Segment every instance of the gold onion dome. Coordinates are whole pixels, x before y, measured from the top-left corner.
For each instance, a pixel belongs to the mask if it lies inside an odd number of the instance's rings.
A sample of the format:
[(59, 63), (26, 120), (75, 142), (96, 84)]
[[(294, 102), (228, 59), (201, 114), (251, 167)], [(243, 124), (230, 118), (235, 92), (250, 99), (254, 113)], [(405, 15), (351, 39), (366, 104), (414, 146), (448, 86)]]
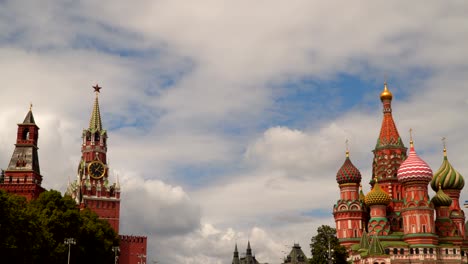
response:
[(346, 154), (346, 158), (344, 163), (337, 173), (336, 178), (338, 184), (353, 183), (360, 183), (361, 181), (361, 174), (359, 170), (353, 165), (349, 157), (349, 153), (347, 150)]
[(391, 92), (389, 90), (387, 86), (387, 82), (385, 82), (384, 85), (384, 90), (381, 94), (380, 96), (381, 100), (381, 101), (388, 100), (392, 100), (393, 96)]
[(391, 198), (384, 190), (383, 191), (379, 185), (377, 180), (376, 180), (373, 188), (365, 197), (365, 204), (369, 206), (376, 205), (387, 205), (391, 202)]
[(449, 189), (462, 190), (465, 184), (463, 177), (459, 172), (455, 170), (448, 160), (447, 157), (446, 150), (444, 147), (444, 157), (443, 162), (439, 170), (435, 173), (433, 178), (431, 182), (431, 188), (436, 192), (440, 183), (442, 189), (446, 190)]
[(443, 191), (440, 184), (439, 185), (439, 189), (436, 194), (432, 199), (431, 201), (436, 207), (445, 206), (450, 206), (452, 203), (452, 199), (446, 194)]

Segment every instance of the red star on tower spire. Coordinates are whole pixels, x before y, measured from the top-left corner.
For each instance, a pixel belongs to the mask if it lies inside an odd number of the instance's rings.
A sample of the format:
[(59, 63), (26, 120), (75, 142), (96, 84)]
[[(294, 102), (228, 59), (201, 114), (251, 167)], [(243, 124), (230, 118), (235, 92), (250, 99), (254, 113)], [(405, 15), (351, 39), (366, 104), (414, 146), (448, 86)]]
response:
[(95, 92), (98, 93), (100, 93), (100, 89), (102, 89), (102, 87), (100, 87), (97, 83), (95, 86), (91, 86), (93, 87)]

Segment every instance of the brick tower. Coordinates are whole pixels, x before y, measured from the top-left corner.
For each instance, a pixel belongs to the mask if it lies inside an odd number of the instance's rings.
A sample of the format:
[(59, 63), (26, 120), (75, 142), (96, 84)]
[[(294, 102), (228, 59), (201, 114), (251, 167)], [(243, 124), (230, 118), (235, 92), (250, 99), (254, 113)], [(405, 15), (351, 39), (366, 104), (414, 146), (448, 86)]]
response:
[(119, 233), (120, 199), (120, 186), (118, 181), (112, 184), (109, 183), (109, 168), (107, 162), (107, 131), (102, 128), (102, 124), (98, 97), (101, 88), (97, 85), (93, 87), (95, 91), (95, 100), (89, 124), (89, 128), (83, 130), (81, 151), (82, 155), (78, 166), (77, 179), (74, 183), (69, 184), (67, 192), (79, 203), (82, 208), (86, 207), (97, 213), (101, 219), (108, 221), (115, 231)]
[[(378, 140), (374, 150), (373, 149), (374, 157), (372, 165), (372, 179), (377, 179), (380, 186), (391, 198), (389, 206), (387, 208), (387, 213), (392, 231), (402, 231), (402, 221), (400, 215), (400, 211), (403, 204), (404, 190), (397, 178), (397, 172), (400, 165), (406, 158), (406, 153), (407, 149), (402, 142), (394, 121), (392, 114), (392, 109), (391, 104), (393, 96), (391, 92), (388, 89), (386, 81), (384, 84), (384, 91), (381, 93), (380, 98), (383, 105), (383, 120)], [(374, 180), (370, 182), (373, 184)]]
[(8, 192), (23, 196), (29, 200), (38, 198), (38, 196), (46, 190), (42, 187), (41, 188), (42, 178), (40, 171), (37, 142), (38, 144), (39, 128), (35, 123), (32, 111), (32, 104), (22, 124), (18, 124), (17, 137), (14, 151), (7, 169), (5, 169), (3, 183), (0, 183), (0, 189), (4, 189)]
[(345, 161), (337, 173), (336, 179), (340, 189), (340, 198), (334, 206), (333, 213), (336, 223), (337, 237), (342, 245), (349, 246), (355, 244), (359, 244), (363, 231), (365, 231), (368, 218), (367, 215), (367, 208), (359, 192), (359, 189), (361, 181), (361, 173), (352, 163), (349, 157), (349, 152), (347, 149)]

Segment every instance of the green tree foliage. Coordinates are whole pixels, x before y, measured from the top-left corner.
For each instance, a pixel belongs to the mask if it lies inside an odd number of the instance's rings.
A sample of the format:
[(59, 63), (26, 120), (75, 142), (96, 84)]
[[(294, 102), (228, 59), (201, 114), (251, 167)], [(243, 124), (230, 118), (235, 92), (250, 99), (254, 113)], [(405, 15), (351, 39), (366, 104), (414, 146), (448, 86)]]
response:
[(317, 230), (317, 234), (311, 240), (311, 249), (312, 257), (310, 263), (315, 264), (328, 264), (329, 262), (328, 253), (330, 248), (330, 254), (333, 260), (333, 261), (329, 263), (336, 263), (340, 264), (343, 263), (347, 263), (347, 257), (348, 255), (345, 247), (341, 246), (337, 237), (336, 236), (336, 229), (331, 227), (327, 225), (321, 225)]
[(118, 236), (107, 222), (98, 219), (97, 215), (89, 210), (80, 211), (74, 200), (69, 197), (64, 197), (58, 192), (53, 190), (42, 193), (38, 199), (29, 203), (22, 197), (10, 194), (0, 190), (0, 255), (12, 260), (12, 263), (29, 263), (45, 264), (66, 263), (68, 255), (68, 246), (64, 244), (65, 238), (75, 238), (76, 244), (71, 247), (72, 258), (70, 263), (113, 263), (113, 257), (112, 246), (118, 244)]

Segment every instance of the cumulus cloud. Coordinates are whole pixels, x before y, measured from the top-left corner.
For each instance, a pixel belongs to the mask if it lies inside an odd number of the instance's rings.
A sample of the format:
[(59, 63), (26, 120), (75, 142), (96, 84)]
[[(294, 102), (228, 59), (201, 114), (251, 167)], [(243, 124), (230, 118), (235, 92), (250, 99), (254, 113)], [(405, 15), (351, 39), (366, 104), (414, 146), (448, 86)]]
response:
[[(91, 86), (97, 82), (103, 86), (100, 100), (104, 126), (109, 130), (109, 158), (111, 168), (122, 178), (122, 228), (125, 232), (149, 235), (149, 252), (161, 263), (225, 263), (229, 261), (236, 239), (241, 250), (249, 237), (259, 260), (279, 263), (285, 245), (296, 239), (308, 252), (308, 241), (319, 224), (333, 224), (330, 208), (338, 196), (335, 174), (344, 159), (345, 140), (349, 138), (352, 161), (362, 171), (364, 184), (370, 179), (373, 148), (380, 128), (381, 117), (378, 94), (384, 74), (389, 76), (390, 87), (394, 95), (394, 116), (403, 141), (408, 142), (407, 130), (413, 127), (417, 151), (435, 170), (441, 163), (441, 136), (448, 137), (449, 160), (464, 175), (467, 171), (464, 133), (468, 128), (464, 114), (468, 109), (466, 87), (467, 4), (461, 2), (441, 3), (391, 2), (385, 1), (342, 3), (315, 1), (203, 1), (195, 3), (180, 1), (141, 1), (137, 4), (124, 1), (100, 2), (92, 1), (64, 2), (49, 0), (36, 5), (26, 1), (4, 1), (0, 3), (0, 67), (3, 74), (2, 101), (0, 108), (0, 162), (6, 165), (12, 153), (17, 124), (24, 118), (29, 102), (34, 102), (33, 111), (40, 129), (39, 152), (45, 187), (64, 190), (68, 176), (73, 177), (79, 160), (81, 130), (87, 126), (93, 98)], [(336, 80), (340, 75), (351, 76), (370, 86), (359, 89), (346, 82), (331, 93), (319, 83)], [(308, 89), (315, 105), (305, 109), (294, 108), (298, 102), (283, 97), (298, 92)], [(307, 119), (299, 125), (276, 123), (278, 114)], [(352, 105), (339, 92), (354, 89)], [(298, 87), (303, 79), (318, 81), (315, 87)]]

